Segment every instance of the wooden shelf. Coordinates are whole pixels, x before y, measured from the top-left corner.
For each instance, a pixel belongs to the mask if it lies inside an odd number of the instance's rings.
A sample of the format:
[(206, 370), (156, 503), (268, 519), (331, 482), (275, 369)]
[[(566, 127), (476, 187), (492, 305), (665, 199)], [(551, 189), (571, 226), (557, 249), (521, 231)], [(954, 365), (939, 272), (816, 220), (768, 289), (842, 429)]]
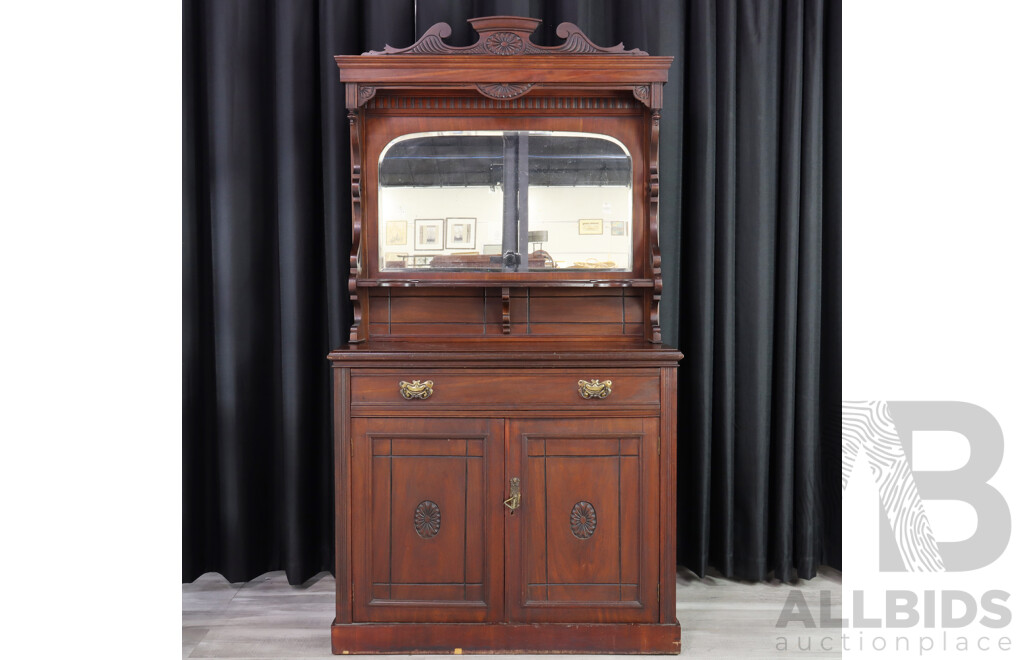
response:
[(654, 288), (654, 280), (646, 279), (590, 279), (584, 278), (568, 280), (514, 279), (464, 279), (454, 280), (399, 278), (375, 278), (373, 279), (356, 279), (357, 287), (427, 287), (431, 288), (452, 287), (507, 287), (511, 288), (522, 287), (579, 287), (602, 288)]

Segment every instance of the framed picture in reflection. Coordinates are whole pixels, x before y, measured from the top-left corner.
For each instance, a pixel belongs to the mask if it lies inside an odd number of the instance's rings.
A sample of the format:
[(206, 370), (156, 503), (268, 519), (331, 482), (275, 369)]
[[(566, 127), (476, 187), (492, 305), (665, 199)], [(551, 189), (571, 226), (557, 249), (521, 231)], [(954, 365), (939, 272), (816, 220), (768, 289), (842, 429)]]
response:
[(432, 250), (439, 250), (443, 249), (444, 219), (416, 219), (414, 222), (414, 249), (427, 251)]
[(578, 222), (578, 235), (602, 235), (604, 232), (604, 223), (603, 219), (580, 219)]
[(473, 249), (476, 245), (476, 218), (447, 218), (446, 222), (445, 249)]
[(398, 221), (390, 221), (386, 222), (386, 245), (390, 246), (399, 245), (406, 245), (408, 241), (407, 238), (407, 222), (403, 220)]
[(621, 220), (619, 221), (612, 221), (609, 223), (610, 235), (613, 236), (624, 236), (625, 232), (626, 222)]

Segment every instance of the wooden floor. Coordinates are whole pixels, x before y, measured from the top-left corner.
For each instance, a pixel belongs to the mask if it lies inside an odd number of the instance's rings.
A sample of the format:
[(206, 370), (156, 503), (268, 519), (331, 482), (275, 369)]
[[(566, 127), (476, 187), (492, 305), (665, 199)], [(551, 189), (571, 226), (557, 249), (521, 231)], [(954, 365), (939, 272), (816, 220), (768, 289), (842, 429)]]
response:
[[(200, 658), (289, 660), (295, 658), (331, 658), (329, 627), (333, 618), (335, 580), (324, 572), (300, 587), (289, 586), (283, 572), (271, 572), (247, 583), (229, 583), (216, 573), (205, 574), (192, 583), (182, 585), (182, 658)], [(817, 621), (821, 591), (830, 593), (835, 618), (841, 615), (841, 573), (824, 567), (815, 579), (792, 584), (739, 582), (718, 577), (698, 578), (687, 570), (677, 575), (677, 614), (682, 627), (682, 656), (693, 658), (835, 658), (841, 656), (837, 630), (805, 629), (801, 624), (778, 630), (775, 626), (790, 590), (799, 589)], [(782, 639), (789, 651), (776, 650)], [(834, 652), (822, 652), (822, 641)]]

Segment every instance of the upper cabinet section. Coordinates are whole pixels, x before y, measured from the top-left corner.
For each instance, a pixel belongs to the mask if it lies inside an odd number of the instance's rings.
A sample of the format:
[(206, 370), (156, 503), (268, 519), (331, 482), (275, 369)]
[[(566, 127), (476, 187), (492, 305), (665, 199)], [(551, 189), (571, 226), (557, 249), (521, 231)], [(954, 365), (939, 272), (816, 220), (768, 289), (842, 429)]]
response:
[(451, 46), (444, 41), (452, 32), (446, 24), (433, 25), (414, 45), (335, 57), (345, 88), (351, 139), (353, 234), (350, 279), (354, 304), (365, 288), (389, 286), (484, 286), (488, 287), (615, 286), (647, 288), (657, 297), (660, 289), (660, 256), (658, 246), (658, 132), (663, 87), (672, 58), (650, 56), (639, 49), (595, 44), (576, 26), (565, 22), (555, 30), (562, 43), (542, 46), (531, 41), (539, 19), (498, 16), (470, 20), (479, 38), (470, 46)]
[[(452, 288), (467, 296), (500, 296), (500, 304), (480, 308), (481, 332), (511, 334), (532, 326), (514, 300), (523, 297), (512, 288), (574, 288), (554, 295), (569, 299), (595, 297), (587, 288), (621, 287), (623, 304), (617, 310), (624, 334), (642, 323), (645, 338), (660, 343), (659, 309), (662, 286), (658, 220), (660, 112), (672, 57), (651, 56), (635, 47), (597, 45), (572, 23), (562, 23), (555, 31), (561, 43), (543, 46), (532, 41), (539, 19), (499, 16), (469, 20), (479, 37), (471, 46), (449, 46), (450, 26), (437, 23), (411, 45), (336, 57), (348, 112), (351, 169), (352, 239), (348, 285), (354, 315), (349, 341), (360, 342), (372, 336), (371, 324), (391, 323), (391, 307), (373, 307), (385, 287)], [(571, 319), (592, 332), (608, 319), (607, 309), (588, 303)], [(411, 324), (411, 333), (431, 331)], [(423, 296), (439, 297), (438, 291), (423, 291)]]
[(539, 271), (631, 271), (633, 256), (633, 172), (631, 155), (620, 141), (605, 135), (572, 132), (507, 130), (503, 131), (448, 131), (403, 135), (387, 144), (378, 163), (378, 219), (383, 229), (378, 234), (379, 271), (423, 270), (437, 272), (493, 271), (509, 273)]

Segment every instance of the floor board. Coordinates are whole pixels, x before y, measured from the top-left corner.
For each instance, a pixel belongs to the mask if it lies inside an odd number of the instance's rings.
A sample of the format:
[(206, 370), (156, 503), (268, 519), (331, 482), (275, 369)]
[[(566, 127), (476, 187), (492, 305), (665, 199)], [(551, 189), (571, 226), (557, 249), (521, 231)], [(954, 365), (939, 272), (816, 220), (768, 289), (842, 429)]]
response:
[[(282, 571), (268, 573), (247, 583), (230, 584), (219, 575), (212, 572), (182, 586), (182, 658), (293, 660), (303, 658), (331, 659), (329, 627), (333, 618), (334, 578), (324, 572), (298, 588), (289, 585)], [(805, 630), (801, 625), (778, 630), (775, 626), (790, 591), (797, 588), (817, 621), (822, 591), (831, 597), (833, 617), (841, 616), (841, 573), (824, 567), (815, 579), (793, 583), (748, 583), (711, 576), (700, 578), (685, 569), (677, 575), (677, 614), (682, 627), (682, 658), (836, 658), (840, 656), (837, 631), (816, 628)], [(836, 651), (822, 652), (822, 641), (827, 649), (834, 638)], [(785, 642), (789, 651), (776, 650), (780, 640)]]

